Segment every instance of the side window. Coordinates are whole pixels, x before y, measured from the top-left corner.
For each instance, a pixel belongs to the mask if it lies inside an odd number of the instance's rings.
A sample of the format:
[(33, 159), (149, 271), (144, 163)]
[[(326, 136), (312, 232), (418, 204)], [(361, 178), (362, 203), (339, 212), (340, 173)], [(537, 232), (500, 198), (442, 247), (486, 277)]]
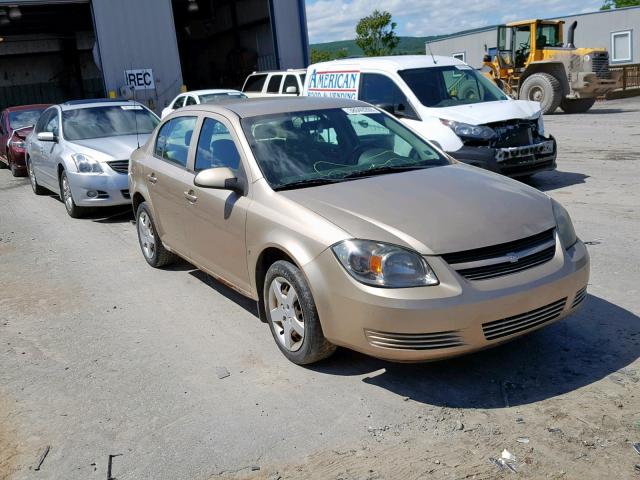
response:
[(52, 113), (55, 112), (55, 108), (51, 110), (45, 111), (39, 118), (36, 124), (35, 131), (37, 133), (44, 131), (45, 126), (49, 120)]
[(267, 88), (267, 93), (279, 93), (280, 84), (282, 80), (282, 75), (272, 75), (269, 81)]
[(267, 75), (265, 74), (261, 74), (259, 75), (250, 75), (247, 79), (243, 88), (243, 92), (261, 92), (263, 88)]
[(178, 117), (167, 122), (160, 128), (156, 142), (154, 154), (159, 157), (186, 168), (187, 163), (189, 147), (196, 122), (196, 117)]
[[(282, 93), (289, 94), (299, 94), (299, 89), (297, 80), (295, 75), (288, 74), (285, 77), (284, 83), (282, 89)], [(288, 87), (294, 87), (296, 91), (290, 92), (292, 93), (287, 92)]]
[(236, 173), (239, 167), (240, 156), (233, 140), (226, 126), (219, 121), (211, 118), (206, 118), (203, 123), (198, 141), (195, 162), (195, 171), (217, 167), (228, 167)]
[(54, 109), (48, 118), (43, 130), (45, 132), (51, 132), (57, 136), (59, 132), (59, 127), (58, 129), (59, 124), (57, 111)]
[(375, 105), (393, 106), (394, 109), (408, 116), (416, 116), (415, 112), (409, 103), (405, 95), (402, 91), (392, 79), (382, 74), (365, 73), (361, 75), (361, 83), (359, 99)]
[(185, 97), (183, 96), (179, 96), (174, 102), (172, 106), (173, 109), (177, 109), (182, 107), (184, 104)]
[(192, 96), (190, 95), (186, 97), (186, 99), (185, 106), (194, 105), (198, 104), (197, 103), (196, 99)]

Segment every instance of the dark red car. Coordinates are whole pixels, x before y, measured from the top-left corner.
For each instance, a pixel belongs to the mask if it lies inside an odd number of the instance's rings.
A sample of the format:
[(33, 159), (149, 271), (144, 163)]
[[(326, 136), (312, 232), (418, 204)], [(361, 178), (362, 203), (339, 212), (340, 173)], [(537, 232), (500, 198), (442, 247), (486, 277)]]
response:
[(22, 176), (26, 175), (25, 153), (25, 138), (31, 131), (43, 111), (51, 105), (46, 104), (35, 104), (29, 105), (10, 107), (0, 112), (0, 168), (4, 168), (6, 164), (11, 170), (13, 176)]

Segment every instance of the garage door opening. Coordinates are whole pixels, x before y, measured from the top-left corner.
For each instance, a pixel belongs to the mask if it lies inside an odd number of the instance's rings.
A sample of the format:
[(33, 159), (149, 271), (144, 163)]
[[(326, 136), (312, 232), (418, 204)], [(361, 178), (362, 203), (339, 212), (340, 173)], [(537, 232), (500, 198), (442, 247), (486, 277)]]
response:
[(172, 0), (173, 11), (184, 83), (189, 90), (209, 88), (240, 88), (248, 74), (257, 70), (278, 69), (278, 63), (274, 41), (269, 0)]
[(57, 103), (72, 99), (104, 97), (103, 80), (95, 59), (99, 58), (96, 45), (90, 3), (53, 4), (49, 4), (5, 6), (0, 6), (0, 66), (0, 109), (9, 106), (36, 103)]

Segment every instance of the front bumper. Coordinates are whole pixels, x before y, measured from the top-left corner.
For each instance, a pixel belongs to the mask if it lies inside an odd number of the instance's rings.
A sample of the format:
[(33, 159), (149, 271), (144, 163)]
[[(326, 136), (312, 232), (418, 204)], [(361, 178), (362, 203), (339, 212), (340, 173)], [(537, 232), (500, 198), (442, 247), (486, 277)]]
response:
[(589, 258), (585, 245), (579, 241), (565, 252), (557, 239), (555, 256), (545, 263), (521, 272), (488, 280), (470, 281), (457, 274), (441, 257), (429, 256), (428, 261), (440, 280), (438, 286), (397, 289), (384, 289), (363, 285), (351, 278), (342, 267), (329, 249), (303, 268), (311, 287), (325, 336), (333, 343), (376, 357), (394, 361), (413, 362), (433, 360), (456, 356), (498, 345), (558, 320), (575, 310), (584, 297), (589, 275)]
[(549, 138), (535, 144), (522, 146), (497, 148), (482, 146), (464, 146), (455, 152), (446, 152), (457, 160), (463, 162), (512, 177), (526, 176), (543, 171), (556, 169), (557, 145), (554, 137), (549, 135)]
[(89, 174), (69, 172), (67, 174), (74, 201), (79, 206), (85, 207), (127, 205), (131, 203), (129, 192), (128, 177), (127, 173), (118, 173), (114, 171), (110, 171), (106, 165), (103, 165), (105, 172), (101, 174)]

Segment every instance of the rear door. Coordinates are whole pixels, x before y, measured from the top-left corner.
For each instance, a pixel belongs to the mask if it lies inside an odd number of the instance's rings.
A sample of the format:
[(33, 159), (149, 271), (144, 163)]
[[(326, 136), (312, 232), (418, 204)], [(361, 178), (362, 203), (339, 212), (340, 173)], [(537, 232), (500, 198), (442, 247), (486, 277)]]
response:
[(185, 196), (193, 184), (193, 173), (187, 169), (190, 147), (194, 140), (193, 135), (198, 119), (195, 115), (173, 117), (159, 127), (153, 150), (153, 155), (146, 157), (144, 168), (146, 172), (146, 181), (151, 201), (156, 227), (163, 242), (177, 253), (188, 256), (183, 220), (187, 212), (189, 204)]

